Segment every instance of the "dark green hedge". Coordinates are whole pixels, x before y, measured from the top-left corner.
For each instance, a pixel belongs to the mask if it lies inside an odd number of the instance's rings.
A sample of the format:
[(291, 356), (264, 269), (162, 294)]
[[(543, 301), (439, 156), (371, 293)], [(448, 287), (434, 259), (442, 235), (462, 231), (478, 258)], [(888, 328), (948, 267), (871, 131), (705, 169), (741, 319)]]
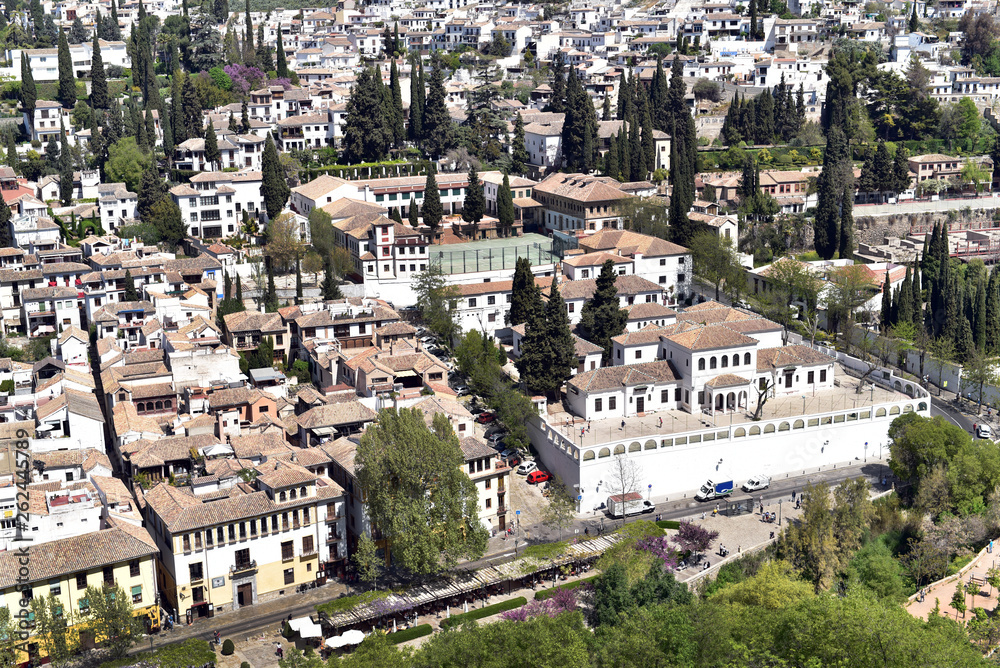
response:
[(534, 596), (535, 600), (545, 600), (552, 597), (560, 590), (568, 589), (569, 590), (575, 589), (590, 583), (599, 576), (595, 575), (587, 578), (583, 578), (572, 582), (536, 592)]
[(659, 528), (664, 529), (671, 529), (675, 530), (679, 529), (680, 523), (679, 521), (662, 520), (655, 523)]
[(482, 619), (502, 612), (520, 607), (527, 603), (527, 599), (523, 597), (516, 598), (469, 612), (456, 615), (442, 621), (440, 626), (444, 629), (462, 625), (465, 621)]
[(391, 644), (398, 644), (429, 635), (434, 631), (430, 624), (423, 624), (415, 627), (395, 632), (387, 635), (387, 638)]

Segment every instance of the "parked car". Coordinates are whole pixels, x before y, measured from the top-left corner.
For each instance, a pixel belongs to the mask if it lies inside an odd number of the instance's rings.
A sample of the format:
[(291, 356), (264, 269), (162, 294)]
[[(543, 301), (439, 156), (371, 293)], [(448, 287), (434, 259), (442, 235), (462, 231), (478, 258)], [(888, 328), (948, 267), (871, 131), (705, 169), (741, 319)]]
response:
[(505, 460), (507, 465), (512, 468), (516, 467), (521, 464), (521, 456), (518, 454), (514, 454)]
[(992, 439), (993, 435), (992, 430), (990, 426), (986, 424), (978, 424), (976, 431), (977, 437), (981, 439)]
[[(500, 457), (506, 460), (512, 458), (518, 454), (517, 450), (513, 449), (505, 448), (500, 452)], [(500, 445), (504, 445), (501, 442)]]
[(549, 481), (551, 477), (548, 471), (536, 470), (528, 475), (527, 480), (528, 484), (538, 484)]
[(454, 387), (455, 390), (458, 397), (469, 395), (470, 391), (468, 385), (461, 384)]
[(476, 417), (476, 421), (481, 424), (488, 424), (494, 422), (496, 419), (496, 414), (492, 412), (488, 411), (484, 411)]
[(518, 467), (516, 471), (519, 475), (526, 475), (532, 472), (537, 468), (537, 464), (531, 460), (526, 460), (521, 463)]
[(436, 337), (429, 335), (419, 338), (420, 342), (426, 345), (430, 345), (431, 344), (436, 343)]

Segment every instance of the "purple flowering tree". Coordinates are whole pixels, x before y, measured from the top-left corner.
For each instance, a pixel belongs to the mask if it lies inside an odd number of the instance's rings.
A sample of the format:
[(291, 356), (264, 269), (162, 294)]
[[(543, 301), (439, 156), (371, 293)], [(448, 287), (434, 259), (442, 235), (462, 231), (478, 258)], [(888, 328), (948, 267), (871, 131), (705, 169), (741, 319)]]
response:
[(643, 551), (648, 552), (659, 558), (663, 561), (664, 567), (669, 573), (676, 569), (678, 562), (677, 548), (670, 544), (669, 539), (665, 536), (654, 536), (643, 538), (636, 543), (636, 549)]
[(266, 74), (256, 67), (248, 67), (237, 63), (224, 66), (224, 71), (229, 76), (232, 81), (232, 91), (244, 97), (252, 90), (261, 88), (267, 81)]
[(573, 590), (563, 588), (557, 590), (553, 596), (545, 600), (534, 600), (522, 607), (502, 613), (501, 617), (506, 620), (513, 621), (526, 621), (534, 617), (543, 616), (554, 617), (563, 612), (577, 610), (577, 603), (576, 596)]
[(681, 521), (679, 527), (678, 532), (674, 538), (674, 542), (682, 552), (689, 551), (696, 554), (708, 550), (711, 544), (719, 535), (719, 531), (709, 530), (688, 521)]

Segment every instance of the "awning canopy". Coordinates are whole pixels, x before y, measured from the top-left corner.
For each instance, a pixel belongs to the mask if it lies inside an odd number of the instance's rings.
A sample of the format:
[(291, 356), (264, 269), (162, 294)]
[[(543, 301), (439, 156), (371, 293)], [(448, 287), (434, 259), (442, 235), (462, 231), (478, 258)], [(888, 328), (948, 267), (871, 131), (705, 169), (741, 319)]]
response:
[(336, 433), (336, 429), (333, 427), (317, 427), (309, 430), (314, 434), (321, 436), (327, 436)]
[(320, 626), (312, 621), (309, 617), (291, 619), (288, 623), (291, 629), (297, 632), (303, 638), (322, 637), (322, 630)]

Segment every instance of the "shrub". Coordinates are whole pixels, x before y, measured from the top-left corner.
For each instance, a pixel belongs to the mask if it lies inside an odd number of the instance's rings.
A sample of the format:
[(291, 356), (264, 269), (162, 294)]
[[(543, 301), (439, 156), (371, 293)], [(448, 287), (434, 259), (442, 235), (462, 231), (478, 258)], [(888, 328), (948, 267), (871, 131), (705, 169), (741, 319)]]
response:
[(328, 617), (338, 612), (344, 611), (366, 603), (369, 603), (379, 598), (387, 597), (392, 592), (386, 591), (377, 591), (373, 590), (352, 596), (346, 596), (323, 603), (316, 606), (317, 611), (325, 613)]
[(235, 646), (232, 640), (227, 638), (224, 642), (222, 648), (221, 653), (225, 656), (229, 656), (233, 654), (235, 650)]
[(429, 635), (434, 631), (430, 624), (423, 624), (418, 626), (388, 634), (387, 638), (391, 644), (398, 644)]
[(534, 596), (535, 600), (545, 600), (552, 597), (560, 590), (572, 590), (592, 583), (599, 576), (595, 575), (590, 577), (577, 580), (572, 582), (536, 592)]
[(182, 642), (169, 644), (150, 652), (143, 652), (119, 659), (100, 664), (100, 668), (129, 668), (139, 665), (150, 666), (156, 668), (188, 668), (193, 665), (200, 666), (216, 662), (217, 658), (208, 641), (193, 638)]
[(8, 395), (13, 393), (15, 389), (14, 385), (14, 381), (10, 378), (0, 382), (0, 394), (6, 394)]
[(251, 666), (249, 663), (249, 662), (244, 661), (242, 662), (241, 663), (240, 668), (251, 668)]
[(680, 525), (679, 521), (666, 520), (662, 520), (655, 523), (655, 524), (662, 529), (671, 529), (675, 530), (679, 529)]
[(441, 622), (441, 629), (448, 629), (457, 626), (461, 626), (465, 621), (477, 620), (520, 607), (527, 603), (527, 599), (523, 596), (493, 605), (466, 613), (455, 615)]

